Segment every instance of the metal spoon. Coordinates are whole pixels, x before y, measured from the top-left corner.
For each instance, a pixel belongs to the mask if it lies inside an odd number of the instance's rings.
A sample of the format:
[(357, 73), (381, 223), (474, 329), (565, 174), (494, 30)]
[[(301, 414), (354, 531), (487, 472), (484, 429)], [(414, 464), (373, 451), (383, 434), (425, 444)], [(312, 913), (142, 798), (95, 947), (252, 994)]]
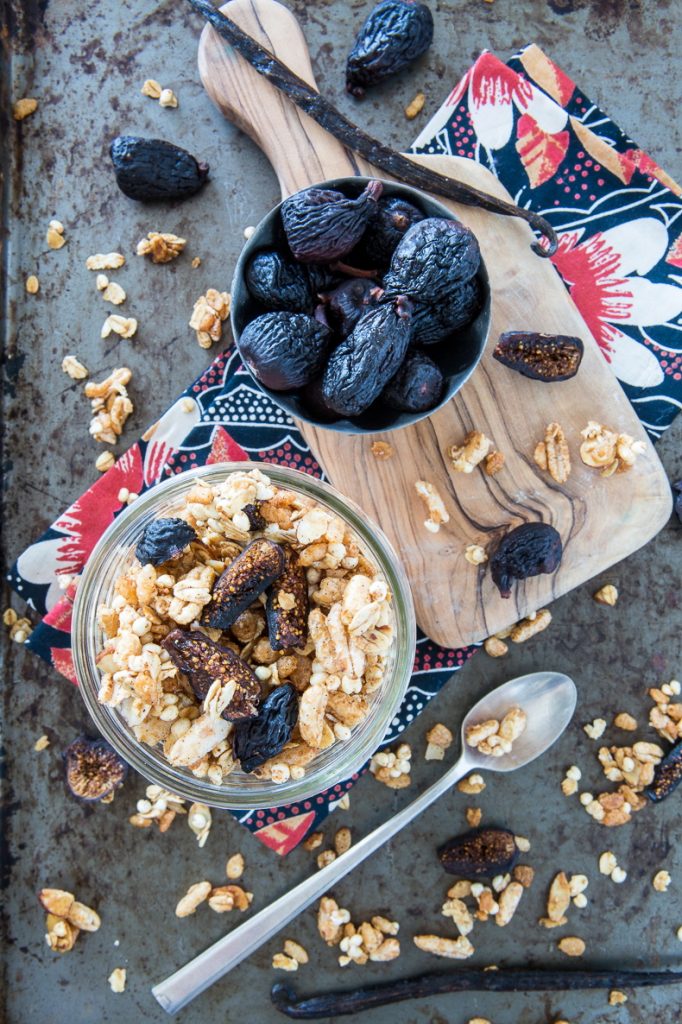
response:
[[(573, 680), (561, 673), (548, 671), (533, 673), (510, 681), (487, 694), (469, 711), (462, 724), (462, 752), (459, 759), (441, 778), (410, 804), (372, 832), (341, 856), (252, 917), (152, 989), (153, 995), (168, 1013), (175, 1013), (278, 933), (282, 928), (406, 825), (463, 777), (474, 769), (509, 772), (528, 764), (551, 746), (564, 731), (571, 719), (576, 705), (577, 693)], [(465, 729), (471, 724), (493, 718), (501, 719), (511, 707), (522, 707), (527, 716), (526, 729), (514, 743), (511, 752), (495, 758), (481, 754), (465, 743)]]

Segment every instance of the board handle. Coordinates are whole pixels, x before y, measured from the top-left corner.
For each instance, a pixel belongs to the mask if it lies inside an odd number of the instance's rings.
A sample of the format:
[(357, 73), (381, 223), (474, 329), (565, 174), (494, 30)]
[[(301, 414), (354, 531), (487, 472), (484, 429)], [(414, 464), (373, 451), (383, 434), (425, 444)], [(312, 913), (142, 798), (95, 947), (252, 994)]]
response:
[[(326, 131), (298, 108), (240, 57), (208, 24), (202, 31), (199, 46), (198, 63), (201, 80), (210, 98), (227, 118), (252, 138), (268, 158), (278, 178), (283, 198), (315, 182), (366, 173), (367, 166)], [(292, 12), (274, 0), (232, 0), (221, 9), (232, 20), (309, 84), (316, 88), (308, 48), (299, 23)]]

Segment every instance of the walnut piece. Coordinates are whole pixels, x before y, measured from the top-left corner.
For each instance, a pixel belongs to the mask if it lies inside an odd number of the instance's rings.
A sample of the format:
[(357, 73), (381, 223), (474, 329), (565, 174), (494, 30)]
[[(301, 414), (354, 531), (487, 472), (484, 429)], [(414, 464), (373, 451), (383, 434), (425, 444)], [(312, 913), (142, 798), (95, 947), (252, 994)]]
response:
[(390, 459), (393, 454), (393, 447), (389, 442), (383, 441), (374, 441), (371, 446), (371, 454), (379, 461)]
[(222, 333), (222, 324), (230, 314), (231, 295), (211, 288), (195, 302), (192, 315), (188, 324), (197, 332), (197, 340), (200, 347), (207, 349), (211, 347), (212, 343), (220, 340)]
[(505, 463), (505, 457), (502, 452), (495, 450), (485, 456), (484, 472), (489, 476), (494, 476), (502, 469)]
[(609, 606), (615, 606), (619, 597), (617, 588), (612, 584), (606, 584), (593, 593), (593, 599), (598, 603)]
[(453, 470), (465, 473), (471, 473), (474, 469), (488, 454), (493, 442), (480, 431), (470, 431), (461, 446), (453, 445), (447, 449), (447, 456), (451, 461)]
[(171, 233), (162, 233), (150, 231), (147, 236), (138, 242), (136, 250), (137, 255), (150, 257), (152, 262), (158, 264), (170, 262), (179, 256), (185, 247), (187, 240)]
[(588, 466), (602, 469), (602, 475), (609, 476), (616, 472), (621, 473), (630, 469), (634, 463), (637, 456), (646, 450), (646, 444), (643, 440), (635, 441), (630, 435), (615, 432), (609, 428), (594, 421), (589, 421), (587, 425), (581, 432), (583, 439), (580, 449), (581, 460)]
[(551, 477), (558, 483), (566, 483), (571, 471), (570, 453), (563, 429), (557, 422), (547, 424), (544, 440), (538, 443), (534, 452), (534, 460), (541, 469), (548, 471)]

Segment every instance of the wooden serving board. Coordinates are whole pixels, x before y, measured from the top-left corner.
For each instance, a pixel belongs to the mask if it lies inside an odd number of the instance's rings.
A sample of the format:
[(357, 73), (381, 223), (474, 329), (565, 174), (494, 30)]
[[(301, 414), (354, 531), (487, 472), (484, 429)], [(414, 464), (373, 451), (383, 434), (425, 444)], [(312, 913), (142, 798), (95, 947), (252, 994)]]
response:
[[(413, 426), (379, 435), (349, 435), (297, 424), (335, 487), (355, 500), (388, 535), (402, 559), (411, 583), (419, 626), (436, 642), (450, 648), (481, 640), (558, 597), (638, 549), (663, 527), (671, 511), (670, 489), (662, 467), (638, 419), (551, 263), (534, 255), (528, 246), (533, 236), (524, 222), (441, 200), (477, 234), (492, 288), (492, 321), (488, 347), (478, 368), (459, 394), (433, 416)], [(267, 155), (279, 179), (283, 197), (322, 180), (358, 174), (385, 176), (351, 153), (261, 77), (207, 25), (199, 46), (199, 69), (206, 91), (225, 116), (249, 134)], [(472, 567), (463, 557), (467, 544), (489, 544), (510, 528), (526, 520), (551, 522), (563, 537), (564, 555), (559, 571), (517, 584), (511, 599), (502, 599), (484, 567)], [(512, 328), (580, 335), (586, 347), (579, 375), (569, 382), (546, 384), (526, 379), (493, 360), (491, 352), (501, 332)], [(310, 84), (315, 85), (306, 43), (293, 13), (273, 0), (234, 0), (222, 10)], [(646, 450), (630, 473), (604, 478), (579, 460), (579, 432), (591, 418), (646, 442)], [(453, 472), (444, 451), (473, 428), (484, 432), (507, 458), (503, 470), (491, 479), (479, 469), (468, 475)], [(559, 421), (570, 443), (573, 469), (567, 484), (559, 486), (533, 463), (532, 452), (549, 421)], [(508, 194), (491, 173), (471, 160), (447, 157), (412, 157), (434, 169), (508, 200)], [(413, 487), (419, 477), (434, 483), (445, 500), (451, 519), (436, 535), (424, 529), (425, 510)], [(395, 451), (390, 459), (380, 462), (371, 453), (371, 442), (386, 439)]]

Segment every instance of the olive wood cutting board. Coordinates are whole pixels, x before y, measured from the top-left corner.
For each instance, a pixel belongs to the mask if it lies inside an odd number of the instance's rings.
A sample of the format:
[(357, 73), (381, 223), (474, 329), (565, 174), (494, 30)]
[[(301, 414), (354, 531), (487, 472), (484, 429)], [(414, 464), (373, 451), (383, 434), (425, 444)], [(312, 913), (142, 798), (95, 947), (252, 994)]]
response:
[[(297, 424), (335, 488), (355, 500), (389, 537), (401, 557), (410, 580), (420, 627), (437, 643), (451, 648), (482, 640), (604, 570), (645, 544), (663, 527), (670, 513), (671, 493), (664, 471), (637, 417), (551, 263), (531, 253), (532, 232), (524, 222), (437, 198), (477, 234), (492, 288), (492, 319), (488, 345), (479, 366), (458, 394), (437, 413), (415, 425), (382, 434), (353, 435)], [(199, 72), (209, 96), (225, 116), (250, 135), (268, 157), (278, 177), (283, 197), (322, 180), (376, 172), (291, 103), (206, 25), (199, 46)], [(550, 522), (561, 534), (565, 553), (559, 570), (515, 585), (511, 598), (502, 600), (485, 567), (472, 566), (463, 555), (468, 544), (490, 545), (511, 527), (528, 520)], [(492, 359), (492, 350), (501, 332), (513, 329), (580, 335), (586, 346), (579, 374), (570, 381), (550, 384), (529, 380)], [(293, 13), (273, 0), (233, 0), (222, 11), (311, 85), (315, 85), (306, 42)], [(592, 419), (647, 442), (632, 471), (604, 478), (579, 460), (579, 431)], [(469, 475), (452, 471), (445, 451), (474, 428), (485, 433), (506, 458), (502, 471), (490, 478), (479, 468)], [(559, 485), (533, 463), (533, 451), (550, 421), (559, 421), (570, 444), (573, 468), (567, 484)], [(411, 159), (509, 201), (509, 194), (486, 168), (464, 158), (419, 156)], [(443, 498), (451, 518), (436, 535), (424, 529), (425, 509), (413, 486), (419, 477), (435, 484)], [(392, 458), (378, 461), (370, 452), (373, 440), (386, 440), (393, 448)]]

